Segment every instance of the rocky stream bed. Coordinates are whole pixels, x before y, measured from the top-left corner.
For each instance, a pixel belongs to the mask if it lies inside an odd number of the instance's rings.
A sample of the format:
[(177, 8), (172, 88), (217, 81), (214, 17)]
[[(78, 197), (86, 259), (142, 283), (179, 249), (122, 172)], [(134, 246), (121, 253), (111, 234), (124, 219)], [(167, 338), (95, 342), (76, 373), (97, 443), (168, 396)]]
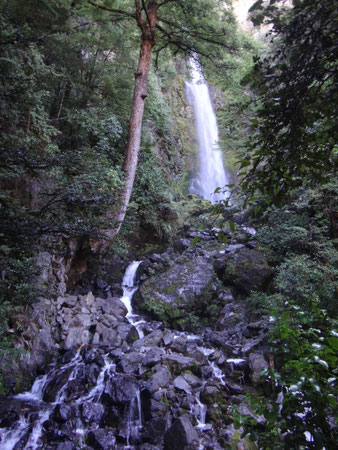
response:
[[(74, 450), (78, 448), (95, 449), (195, 449), (250, 448), (233, 426), (232, 408), (236, 407), (242, 414), (253, 415), (244, 399), (246, 394), (262, 390), (261, 373), (269, 367), (268, 349), (265, 338), (269, 323), (268, 316), (252, 323), (246, 313), (245, 295), (252, 290), (264, 288), (271, 280), (272, 272), (263, 255), (255, 249), (254, 230), (239, 226), (236, 233), (228, 233), (228, 244), (218, 241), (219, 229), (207, 229), (202, 232), (189, 232), (164, 254), (153, 254), (129, 265), (122, 282), (123, 294), (102, 282), (96, 292), (83, 295), (66, 295), (53, 300), (42, 300), (36, 305), (30, 325), (23, 331), (22, 338), (36, 349), (32, 356), (38, 375), (29, 391), (0, 399), (0, 448), (4, 450), (41, 449)], [(52, 363), (42, 368), (46, 352), (54, 352), (56, 356)], [(262, 419), (257, 418), (260, 425), (264, 425)]]

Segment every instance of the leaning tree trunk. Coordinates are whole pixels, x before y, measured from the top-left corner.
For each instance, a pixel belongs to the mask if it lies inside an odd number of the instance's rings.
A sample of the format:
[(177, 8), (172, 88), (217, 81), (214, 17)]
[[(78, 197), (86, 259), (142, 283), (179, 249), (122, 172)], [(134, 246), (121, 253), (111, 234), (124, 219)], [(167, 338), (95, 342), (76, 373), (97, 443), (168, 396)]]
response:
[(130, 125), (128, 143), (123, 168), (125, 178), (123, 187), (119, 195), (119, 204), (116, 211), (107, 217), (112, 219), (112, 227), (107, 230), (102, 230), (105, 236), (104, 240), (92, 242), (91, 247), (94, 253), (101, 254), (109, 244), (109, 240), (115, 237), (119, 231), (124, 220), (129, 202), (132, 192), (137, 166), (140, 146), (143, 116), (148, 83), (149, 72), (151, 64), (152, 50), (155, 44), (156, 39), (154, 31), (157, 19), (157, 12), (158, 6), (156, 1), (153, 1), (147, 11), (147, 22), (143, 21), (140, 10), (138, 11), (137, 18), (138, 25), (141, 29), (142, 33), (142, 38), (138, 66), (135, 75), (135, 82), (133, 99), (129, 124)]

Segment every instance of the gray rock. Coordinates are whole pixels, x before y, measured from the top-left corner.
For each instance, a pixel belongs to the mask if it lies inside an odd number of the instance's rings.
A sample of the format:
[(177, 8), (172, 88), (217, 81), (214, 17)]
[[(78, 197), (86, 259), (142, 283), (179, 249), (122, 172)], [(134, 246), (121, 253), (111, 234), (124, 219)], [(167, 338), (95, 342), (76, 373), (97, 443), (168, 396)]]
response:
[(138, 340), (134, 343), (133, 347), (135, 350), (139, 350), (143, 347), (153, 347), (158, 345), (162, 342), (163, 336), (163, 332), (160, 330), (155, 330), (143, 338)]
[(203, 383), (201, 379), (194, 375), (190, 373), (185, 373), (183, 377), (188, 384), (194, 388), (196, 388), (202, 385)]
[(66, 295), (63, 300), (63, 304), (67, 306), (68, 307), (75, 307), (78, 302), (78, 297), (73, 295)]
[(174, 243), (174, 249), (179, 252), (182, 252), (191, 247), (191, 245), (192, 245), (190, 240), (185, 238), (183, 238), (178, 241)]
[(88, 423), (92, 423), (99, 424), (102, 418), (105, 413), (105, 407), (99, 403), (88, 402), (84, 402), (82, 406), (82, 415), (84, 422)]
[(149, 254), (148, 259), (152, 262), (160, 262), (162, 261), (162, 257), (158, 254), (154, 253), (150, 255)]
[(174, 387), (180, 390), (182, 390), (188, 394), (192, 393), (191, 392), (191, 388), (189, 384), (187, 382), (182, 376), (179, 376), (174, 379), (173, 384)]
[(68, 325), (68, 328), (72, 328), (74, 327), (78, 328), (82, 328), (89, 327), (90, 326), (92, 322), (91, 318), (89, 314), (76, 314), (73, 318)]
[(144, 366), (149, 367), (153, 366), (156, 364), (160, 363), (163, 355), (165, 351), (161, 348), (157, 347), (153, 347), (144, 355), (143, 364)]
[(240, 250), (235, 252), (227, 262), (225, 270), (217, 273), (225, 283), (231, 283), (233, 284), (243, 291), (248, 294), (253, 290), (264, 290), (272, 278), (273, 274), (273, 269), (269, 266), (265, 255), (261, 252), (253, 249), (251, 250), (247, 248), (241, 248)]
[(125, 317), (127, 313), (127, 309), (126, 307), (119, 298), (110, 296), (107, 299), (97, 298), (94, 305), (101, 309), (104, 314), (107, 314), (115, 316), (117, 318)]
[(249, 340), (242, 346), (242, 351), (243, 355), (249, 355), (251, 352), (262, 344), (264, 337), (263, 339), (263, 336), (258, 338)]
[[(184, 262), (174, 264), (166, 273), (152, 277), (144, 282), (140, 289), (140, 293), (145, 303), (151, 298), (153, 302), (161, 303), (162, 302), (173, 307), (186, 309), (188, 306), (193, 309), (195, 303), (202, 300), (206, 302), (211, 298), (211, 286), (215, 276), (213, 270), (212, 265), (203, 258), (198, 256)], [(159, 319), (162, 320), (161, 316), (159, 314)]]
[(150, 393), (153, 393), (159, 389), (168, 387), (170, 378), (170, 374), (167, 368), (163, 366), (147, 381), (146, 386)]
[(116, 439), (112, 431), (106, 428), (99, 428), (99, 429), (89, 432), (87, 436), (87, 444), (91, 446), (96, 449), (106, 450), (110, 450), (114, 448), (115, 448), (116, 443)]
[(118, 365), (119, 368), (122, 369), (122, 372), (127, 373), (135, 373), (139, 367), (143, 360), (144, 356), (143, 354), (135, 352), (131, 352), (123, 357), (120, 361)]
[(177, 365), (181, 366), (181, 369), (187, 369), (192, 366), (196, 366), (196, 360), (192, 359), (193, 358), (183, 356), (176, 353), (171, 353), (173, 354), (165, 354), (162, 358), (163, 361), (168, 361), (166, 362), (170, 365)]
[(84, 333), (84, 331), (89, 331), (79, 327), (72, 327), (68, 332), (64, 344), (65, 349), (70, 349), (75, 348), (83, 344), (88, 344), (90, 341), (90, 333)]
[(113, 329), (107, 328), (105, 328), (102, 332), (102, 342), (106, 345), (110, 345), (114, 347), (116, 347), (120, 346), (122, 341), (121, 337), (117, 331)]
[(226, 248), (226, 252), (232, 254), (236, 252), (240, 249), (245, 247), (245, 245), (241, 244), (231, 244), (233, 245), (228, 245)]
[(84, 303), (89, 306), (95, 302), (95, 298), (91, 291), (87, 293), (87, 294), (83, 296), (79, 296), (80, 301)]
[(204, 387), (205, 388), (201, 391), (200, 398), (201, 402), (207, 405), (213, 405), (217, 400), (220, 394), (220, 393), (219, 389), (215, 386), (208, 385)]
[(164, 450), (184, 450), (186, 446), (198, 444), (198, 437), (197, 433), (195, 429), (192, 425), (189, 419), (185, 415), (175, 421), (169, 429), (168, 429), (164, 435)]
[(253, 384), (256, 385), (261, 384), (259, 383), (264, 383), (265, 380), (263, 376), (263, 379), (262, 377), (269, 367), (269, 365), (262, 354), (260, 353), (251, 353), (249, 356), (249, 365), (251, 372), (250, 376)]

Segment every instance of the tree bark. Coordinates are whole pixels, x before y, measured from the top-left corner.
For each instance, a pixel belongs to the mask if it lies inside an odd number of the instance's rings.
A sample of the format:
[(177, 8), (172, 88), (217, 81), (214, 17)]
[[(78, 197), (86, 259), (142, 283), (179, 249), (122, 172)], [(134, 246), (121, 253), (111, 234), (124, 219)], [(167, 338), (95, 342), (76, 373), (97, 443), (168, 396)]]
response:
[(129, 136), (123, 168), (125, 177), (124, 184), (119, 196), (119, 203), (117, 211), (111, 215), (112, 222), (112, 228), (103, 231), (105, 236), (105, 240), (92, 242), (91, 247), (94, 253), (101, 254), (109, 244), (109, 240), (115, 237), (119, 231), (124, 220), (129, 202), (132, 192), (137, 166), (140, 147), (141, 135), (145, 101), (147, 94), (148, 79), (151, 63), (152, 51), (156, 41), (155, 30), (157, 19), (157, 13), (158, 5), (156, 1), (149, 2), (148, 8), (144, 8), (146, 15), (146, 20), (143, 20), (141, 8), (139, 0), (135, 0), (136, 10), (136, 19), (142, 33), (141, 45), (137, 70), (135, 73), (135, 81), (131, 112), (129, 123)]

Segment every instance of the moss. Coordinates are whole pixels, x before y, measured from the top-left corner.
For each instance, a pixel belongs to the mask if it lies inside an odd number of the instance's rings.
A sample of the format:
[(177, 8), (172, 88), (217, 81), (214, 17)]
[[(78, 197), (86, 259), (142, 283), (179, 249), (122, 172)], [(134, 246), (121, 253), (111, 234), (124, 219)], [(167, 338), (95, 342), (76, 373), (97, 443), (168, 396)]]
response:
[(177, 319), (181, 317), (182, 313), (179, 309), (172, 306), (156, 298), (150, 296), (139, 306), (143, 311), (147, 312), (152, 316), (161, 321), (167, 326), (172, 325)]

